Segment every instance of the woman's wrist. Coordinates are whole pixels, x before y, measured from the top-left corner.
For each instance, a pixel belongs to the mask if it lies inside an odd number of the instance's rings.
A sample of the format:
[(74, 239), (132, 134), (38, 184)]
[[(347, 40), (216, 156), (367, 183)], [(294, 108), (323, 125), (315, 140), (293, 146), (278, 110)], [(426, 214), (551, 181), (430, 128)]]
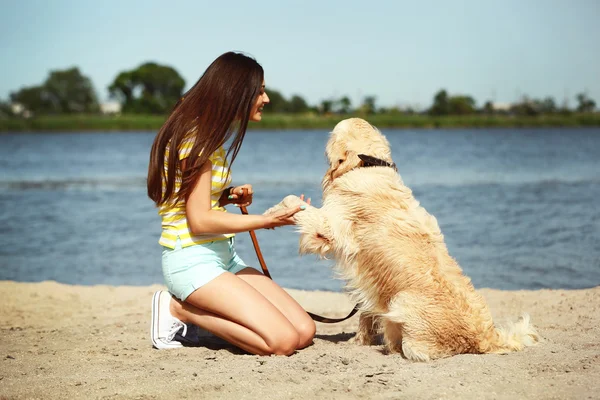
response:
[(272, 217), (267, 215), (261, 215), (262, 219), (262, 224), (261, 228), (264, 229), (272, 229)]

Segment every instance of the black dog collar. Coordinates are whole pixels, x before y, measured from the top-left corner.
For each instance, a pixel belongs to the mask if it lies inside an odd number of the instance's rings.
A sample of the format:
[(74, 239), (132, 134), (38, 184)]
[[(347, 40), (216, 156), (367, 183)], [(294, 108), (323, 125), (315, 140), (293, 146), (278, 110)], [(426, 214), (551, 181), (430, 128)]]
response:
[(363, 167), (367, 167), (380, 166), (393, 168), (397, 172), (397, 168), (395, 163), (390, 163), (381, 159), (374, 157), (362, 154), (358, 154), (359, 160), (360, 158), (363, 162)]

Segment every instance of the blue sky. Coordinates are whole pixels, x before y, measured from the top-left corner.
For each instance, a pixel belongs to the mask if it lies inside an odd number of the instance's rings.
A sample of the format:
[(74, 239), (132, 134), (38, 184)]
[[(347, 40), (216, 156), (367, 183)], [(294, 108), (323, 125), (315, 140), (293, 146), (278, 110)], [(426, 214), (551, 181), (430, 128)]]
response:
[(237, 1), (71, 0), (0, 0), (0, 99), (23, 86), (40, 84), (51, 70), (77, 66), (92, 80), (101, 99), (107, 99), (106, 88), (120, 71), (134, 68), (143, 62), (154, 61), (172, 66), (186, 79), (186, 89), (195, 82), (214, 58), (230, 49), (251, 53), (265, 68), (267, 86), (279, 90), (286, 96), (298, 93), (313, 105), (327, 98), (348, 95), (355, 104), (366, 95), (374, 95), (381, 106), (408, 105), (427, 107), (437, 90), (444, 87), (452, 94), (471, 94), (480, 105), (487, 99), (510, 103), (525, 94), (535, 97), (553, 96), (560, 105), (567, 94), (573, 107), (575, 94), (585, 90), (600, 105), (600, 0), (412, 1), (283, 1)]

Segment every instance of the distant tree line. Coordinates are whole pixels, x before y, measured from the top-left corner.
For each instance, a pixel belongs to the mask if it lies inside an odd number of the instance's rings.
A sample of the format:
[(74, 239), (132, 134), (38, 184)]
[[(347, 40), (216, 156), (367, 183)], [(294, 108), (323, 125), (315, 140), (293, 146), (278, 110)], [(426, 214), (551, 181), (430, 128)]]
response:
[[(100, 107), (97, 96), (90, 79), (81, 73), (76, 66), (70, 69), (50, 71), (48, 78), (41, 85), (22, 88), (10, 94), (10, 102), (0, 101), (0, 116), (6, 117), (16, 114), (25, 115), (24, 112), (34, 115), (89, 113), (99, 113)], [(174, 68), (148, 61), (134, 69), (120, 72), (107, 88), (111, 98), (121, 104), (121, 112), (129, 114), (149, 114), (160, 115), (167, 114), (183, 93), (186, 82)], [(501, 107), (489, 101), (485, 102), (482, 108), (478, 108), (474, 99), (468, 95), (451, 95), (445, 90), (440, 90), (434, 96), (432, 105), (425, 110), (419, 112), (435, 116), (476, 114), (534, 116), (560, 113), (567, 114), (573, 112), (585, 113), (594, 112), (596, 103), (584, 93), (576, 94), (577, 107), (569, 109), (567, 105), (558, 106), (552, 97), (541, 99), (532, 99), (525, 97), (516, 103)], [(378, 114), (416, 114), (415, 110), (410, 108), (388, 107), (377, 107), (375, 96), (365, 96), (360, 104), (354, 107), (348, 96), (325, 99), (316, 105), (310, 105), (302, 96), (295, 94), (288, 99), (277, 90), (268, 89), (270, 103), (266, 108), (275, 113), (311, 113), (327, 115), (336, 114), (342, 115), (351, 114), (369, 115)]]
[(26, 109), (37, 114), (62, 114), (85, 113), (93, 113), (98, 111), (98, 101), (90, 79), (80, 73), (79, 68), (72, 68), (64, 70), (51, 71), (48, 77), (41, 85), (28, 87), (24, 87), (17, 91), (10, 94), (10, 99), (12, 103), (17, 103), (21, 105)]

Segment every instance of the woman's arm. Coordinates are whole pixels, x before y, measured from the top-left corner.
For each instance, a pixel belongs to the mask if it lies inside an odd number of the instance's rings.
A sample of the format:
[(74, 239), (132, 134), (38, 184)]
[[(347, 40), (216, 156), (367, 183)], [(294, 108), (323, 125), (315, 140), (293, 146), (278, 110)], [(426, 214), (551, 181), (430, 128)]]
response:
[(212, 210), (210, 191), (211, 193), (212, 163), (208, 161), (201, 167), (199, 177), (186, 203), (186, 215), (188, 222), (188, 226), (193, 234), (214, 234), (235, 233), (294, 224), (293, 215), (302, 210), (302, 206), (284, 209), (277, 213), (268, 216), (262, 215), (241, 215)]

